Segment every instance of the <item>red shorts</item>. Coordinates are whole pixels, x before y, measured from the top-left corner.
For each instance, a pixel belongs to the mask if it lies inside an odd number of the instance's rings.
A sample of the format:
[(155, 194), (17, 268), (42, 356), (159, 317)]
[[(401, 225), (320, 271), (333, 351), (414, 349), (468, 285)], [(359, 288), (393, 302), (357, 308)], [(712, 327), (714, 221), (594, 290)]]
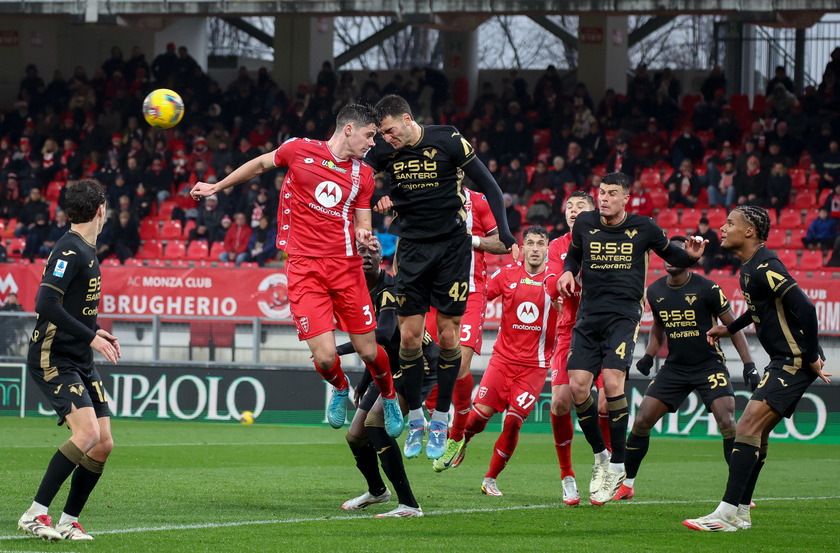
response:
[(551, 368), (551, 386), (566, 385), (570, 383), (569, 377), (566, 366), (571, 342), (571, 331), (560, 329), (557, 334)]
[(481, 353), (482, 338), (487, 302), (486, 295), (480, 292), (474, 292), (469, 294), (467, 301), (466, 310), (462, 318), (460, 326), (460, 345), (472, 348), (477, 354)]
[(546, 379), (546, 368), (509, 364), (494, 355), (490, 360), (487, 368), (482, 378), (474, 403), (485, 405), (499, 412), (509, 409), (520, 415), (525, 420), (538, 400)]
[(311, 258), (300, 256), (289, 256), (286, 263), (290, 307), (296, 327), (299, 340), (305, 340), (338, 328), (351, 334), (362, 334), (375, 330), (376, 322), (374, 311), (362, 268), (362, 259), (357, 256), (345, 258)]

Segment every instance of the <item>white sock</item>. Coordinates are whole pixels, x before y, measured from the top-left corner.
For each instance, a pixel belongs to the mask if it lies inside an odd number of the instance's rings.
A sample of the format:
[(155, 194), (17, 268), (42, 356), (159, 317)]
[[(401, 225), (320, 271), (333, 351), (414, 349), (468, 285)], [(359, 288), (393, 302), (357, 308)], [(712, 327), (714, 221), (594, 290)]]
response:
[(611, 470), (616, 473), (621, 473), (625, 471), (625, 468), (624, 463), (612, 463), (611, 461), (610, 466), (610, 470)]
[(48, 514), (48, 507), (34, 501), (30, 507), (25, 514), (27, 518), (31, 518), (33, 519), (39, 516)]
[(737, 506), (733, 505), (727, 503), (722, 501), (716, 510), (725, 520), (731, 520), (735, 518), (737, 510)]
[(633, 488), (635, 478), (625, 478), (624, 483), (624, 485), (628, 487), (629, 488)]
[(742, 504), (738, 506), (737, 510), (737, 514), (741, 516), (748, 515), (750, 514), (750, 505), (748, 504)]
[(595, 453), (595, 458), (596, 462), (602, 463), (609, 460), (610, 459), (610, 455), (609, 451), (605, 448), (604, 450), (598, 453)]
[(74, 517), (66, 514), (67, 513), (62, 513), (59, 521), (57, 526), (70, 525), (75, 522), (78, 522), (78, 517)]
[(413, 421), (419, 419), (423, 419), (425, 423), (425, 419), (422, 408), (418, 409), (414, 409), (409, 411), (408, 415), (409, 421)]
[(431, 419), (433, 421), (441, 422), (448, 425), (448, 413), (444, 412), (436, 411), (436, 410), (432, 412)]

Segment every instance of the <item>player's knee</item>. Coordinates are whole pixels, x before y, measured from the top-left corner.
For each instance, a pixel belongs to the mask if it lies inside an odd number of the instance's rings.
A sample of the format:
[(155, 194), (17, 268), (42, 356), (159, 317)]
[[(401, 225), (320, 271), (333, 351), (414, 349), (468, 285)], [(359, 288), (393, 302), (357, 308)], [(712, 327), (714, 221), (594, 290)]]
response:
[(569, 397), (552, 396), (551, 403), (551, 413), (557, 416), (561, 416), (566, 414), (570, 412), (571, 406), (571, 397), (567, 395)]
[(364, 427), (374, 427), (383, 428), (385, 427), (385, 423), (383, 414), (378, 413), (370, 412), (365, 419)]
[(348, 431), (345, 436), (345, 438), (349, 446), (355, 448), (360, 448), (366, 445), (370, 440), (366, 433), (362, 436), (357, 436)]
[(98, 458), (106, 458), (110, 455), (114, 448), (114, 441), (112, 435), (108, 434), (108, 435), (101, 436), (100, 440), (96, 443), (95, 447), (97, 455), (95, 456)]
[(100, 430), (97, 424), (92, 424), (88, 425), (80, 425), (73, 429), (72, 439), (82, 452), (86, 452), (96, 445), (100, 440)]
[(515, 410), (513, 410), (508, 412), (507, 416), (505, 418), (503, 426), (507, 431), (511, 431), (518, 432), (524, 424), (524, 420), (526, 419), (528, 415)]

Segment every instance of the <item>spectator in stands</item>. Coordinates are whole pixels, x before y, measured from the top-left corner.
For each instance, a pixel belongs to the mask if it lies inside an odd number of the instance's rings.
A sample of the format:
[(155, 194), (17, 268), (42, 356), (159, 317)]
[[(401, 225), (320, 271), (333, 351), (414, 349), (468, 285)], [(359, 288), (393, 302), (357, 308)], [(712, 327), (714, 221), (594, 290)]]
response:
[(826, 72), (816, 91), (818, 102), (819, 113), (824, 114), (831, 114), (837, 112), (840, 105), (840, 95), (837, 84), (837, 74), (833, 72)]
[[(827, 209), (831, 217), (839, 228), (840, 226), (840, 181), (835, 183), (833, 191), (827, 196), (822, 208)], [(836, 261), (840, 262), (840, 258)]]
[(811, 250), (824, 250), (832, 248), (837, 237), (837, 227), (835, 223), (829, 216), (828, 208), (820, 207), (818, 218), (812, 221), (807, 231), (806, 237), (802, 238), (802, 242), (804, 246)]
[(735, 169), (735, 157), (729, 154), (723, 161), (723, 171), (718, 171), (716, 167), (714, 171), (710, 171), (706, 174), (710, 177), (712, 184), (708, 184), (708, 196), (710, 206), (721, 206), (726, 207), (735, 205), (736, 195), (736, 190), (734, 186), (737, 173)]
[(578, 189), (585, 186), (587, 177), (590, 171), (589, 165), (583, 154), (579, 143), (573, 140), (569, 142), (566, 158), (566, 166), (576, 179)]
[(637, 66), (634, 77), (629, 82), (627, 88), (627, 97), (635, 101), (640, 96), (643, 100), (652, 98), (654, 93), (654, 85), (647, 71), (647, 64), (642, 63)]
[(775, 209), (778, 215), (789, 204), (792, 187), (792, 179), (788, 173), (788, 169), (784, 162), (780, 161), (776, 161), (773, 165), (767, 180), (767, 207), (770, 209)]
[(49, 206), (42, 198), (40, 189), (36, 188), (32, 188), (29, 192), (27, 199), (20, 212), (15, 230), (14, 237), (23, 237), (36, 225), (37, 215), (42, 215), (47, 222), (50, 219)]
[(596, 113), (596, 117), (603, 129), (617, 129), (621, 118), (621, 107), (617, 95), (614, 90), (610, 88), (605, 91), (605, 96), (599, 103)]
[(45, 89), (45, 82), (39, 77), (37, 66), (31, 63), (26, 66), (24, 78), (20, 81), (19, 88), (19, 92), (26, 92), (29, 98), (33, 98), (38, 95), (43, 93)]
[(95, 251), (97, 258), (100, 263), (113, 253), (112, 245), (113, 239), (114, 223), (113, 218), (114, 214), (114, 210), (109, 208), (107, 211), (108, 216), (107, 217), (101, 232), (97, 235)]
[(168, 168), (164, 167), (164, 162), (159, 158), (154, 158), (149, 167), (143, 174), (143, 183), (149, 196), (159, 204), (171, 196), (171, 186), (174, 178)]
[(31, 262), (39, 254), (41, 247), (48, 237), (50, 232), (50, 228), (47, 217), (42, 213), (35, 214), (35, 222), (25, 231), (26, 245), (21, 256), (27, 259)]
[(620, 172), (628, 175), (631, 179), (635, 179), (638, 162), (637, 158), (630, 149), (626, 139), (620, 136), (616, 138), (614, 150), (607, 161), (607, 172)]
[(397, 240), (397, 236), (389, 232), (390, 224), (391, 226), (394, 217), (390, 214), (384, 215), (382, 225), (374, 229), (375, 236), (378, 238), (382, 247), (382, 258), (392, 263), (396, 250)]
[(156, 86), (174, 85), (174, 81), (170, 80), (175, 77), (177, 71), (178, 61), (178, 57), (176, 53), (176, 44), (170, 41), (166, 46), (166, 51), (158, 55), (153, 61), (151, 66), (152, 74), (156, 80)]
[(116, 215), (123, 213), (128, 213), (135, 225), (139, 225), (140, 218), (132, 198), (127, 195), (123, 195), (119, 197), (118, 206), (116, 210)]
[(60, 154), (58, 165), (59, 167), (67, 170), (69, 175), (74, 178), (80, 178), (82, 175), (82, 166), (83, 158), (77, 147), (76, 143), (73, 139), (65, 138), (63, 142), (63, 148)]
[(787, 90), (791, 94), (795, 94), (794, 83), (786, 74), (786, 68), (783, 66), (777, 66), (775, 69), (775, 77), (769, 81), (766, 88), (765, 96), (769, 97), (773, 92), (778, 84), (782, 84), (783, 88)]
[(498, 162), (496, 158), (489, 158), (487, 165), (488, 169), (496, 182), (501, 188), (502, 172)]
[(220, 255), (219, 260), (223, 262), (234, 262), (237, 267), (249, 257), (248, 246), (252, 231), (251, 227), (247, 223), (245, 214), (241, 212), (237, 212), (234, 216), (234, 224), (227, 230), (224, 241), (225, 250)]
[(574, 103), (574, 118), (572, 130), (573, 133), (578, 140), (582, 140), (590, 131), (590, 126), (597, 121), (592, 113), (580, 97), (575, 97), (573, 101)]
[(211, 195), (201, 200), (196, 219), (196, 226), (190, 230), (188, 237), (189, 242), (196, 240), (205, 240), (212, 244), (212, 242), (217, 241), (220, 234), (221, 222), (226, 215), (219, 207), (219, 201), (217, 195)]
[(20, 199), (20, 194), (17, 173), (10, 172), (6, 174), (5, 181), (2, 186), (2, 191), (0, 191), (0, 218), (6, 219), (17, 218), (22, 206)]
[(136, 45), (132, 47), (131, 56), (126, 62), (123, 69), (126, 79), (130, 82), (134, 81), (137, 75), (138, 70), (144, 70), (144, 77), (147, 78), (152, 74), (150, 66), (145, 59), (145, 55), (140, 46)]
[(553, 131), (549, 144), (549, 148), (553, 155), (561, 155), (565, 156), (567, 153), (569, 144), (573, 139), (571, 132), (571, 125), (567, 124), (562, 124), (560, 127), (559, 132)]
[(726, 93), (727, 85), (727, 80), (720, 66), (715, 65), (709, 75), (701, 86), (701, 94), (706, 102), (711, 102), (715, 93), (719, 89)]
[(786, 117), (790, 112), (796, 99), (795, 95), (787, 90), (785, 85), (781, 83), (777, 83), (774, 88), (771, 95), (768, 95), (767, 101), (767, 105), (771, 105), (778, 120)]
[(758, 122), (766, 141), (766, 135), (775, 130), (778, 119), (776, 115), (776, 111), (771, 101), (768, 101), (765, 105), (763, 111), (759, 117)]
[(521, 213), (516, 208), (513, 197), (506, 192), (503, 196), (505, 204), (506, 215), (511, 232), (515, 235), (521, 230), (522, 222)]
[(681, 82), (676, 78), (671, 69), (666, 67), (662, 72), (659, 72), (654, 75), (654, 89), (658, 92), (664, 92), (675, 102), (679, 102), (682, 92)]
[(55, 220), (51, 226), (50, 224), (50, 231), (47, 237), (43, 242), (39, 251), (39, 256), (44, 258), (48, 257), (58, 239), (62, 237), (69, 229), (70, 225), (65, 212), (59, 208), (55, 214)]
[(835, 182), (840, 182), (840, 144), (837, 139), (832, 138), (829, 144), (829, 150), (815, 159), (816, 170), (820, 175), (819, 190), (834, 187)]
[(502, 191), (511, 195), (515, 205), (520, 204), (527, 189), (528, 181), (526, 171), (518, 157), (511, 158), (509, 166), (502, 172), (502, 178), (499, 184)]
[(276, 240), (277, 230), (270, 225), (270, 219), (264, 216), (259, 219), (257, 228), (253, 230), (248, 246), (248, 261), (255, 262), (262, 268), (267, 261), (273, 260), (278, 255), (278, 250), (276, 246)]
[(720, 116), (714, 124), (712, 128), (715, 140), (719, 143), (727, 141), (731, 142), (737, 140), (739, 133), (739, 123), (734, 114), (730, 105), (726, 104), (722, 107)]
[(777, 163), (781, 163), (787, 167), (791, 167), (793, 164), (793, 160), (782, 153), (779, 142), (775, 141), (769, 141), (766, 151), (761, 157), (760, 163), (763, 171), (769, 173), (773, 166)]
[(690, 159), (683, 159), (680, 165), (679, 170), (674, 172), (671, 176), (665, 183), (665, 187), (669, 194), (669, 207), (674, 207), (680, 205), (687, 207), (693, 207), (696, 202), (702, 188), (700, 180), (694, 169), (694, 165)]
[[(14, 350), (19, 335), (26, 332), (25, 327), (28, 323), (25, 319), (14, 317), (0, 317), (0, 355), (19, 355), (21, 352)], [(0, 308), (0, 312), (25, 312), (18, 300), (18, 294), (14, 292), (9, 292), (5, 302)]]
[(541, 160), (536, 163), (535, 169), (530, 179), (527, 190), (523, 198), (522, 202), (524, 205), (528, 205), (532, 196), (544, 189), (552, 187), (549, 181), (549, 173), (547, 170), (546, 163)]
[(723, 266), (723, 258), (721, 254), (720, 243), (716, 231), (710, 228), (709, 221), (705, 216), (699, 220), (697, 229), (694, 235), (701, 236), (704, 240), (708, 240), (703, 256), (698, 260), (698, 264), (704, 269), (705, 274), (709, 274), (712, 269)]
[(565, 161), (563, 157), (558, 155), (554, 157), (552, 169), (548, 174), (548, 184), (551, 189), (563, 196), (567, 193), (577, 189), (577, 183), (573, 174), (565, 166)]
[(675, 169), (681, 167), (683, 160), (689, 160), (693, 162), (703, 161), (705, 150), (700, 140), (694, 133), (693, 125), (687, 122), (683, 124), (682, 133), (674, 142), (671, 149), (672, 165)]
[(116, 210), (119, 206), (119, 201), (122, 196), (128, 196), (130, 201), (134, 196), (134, 190), (128, 186), (125, 177), (122, 173), (118, 173), (114, 178), (113, 184), (108, 186), (106, 193), (108, 200), (108, 207)]
[(625, 209), (630, 213), (643, 216), (652, 217), (654, 211), (653, 202), (650, 196), (645, 189), (641, 181), (637, 179), (634, 181), (629, 200)]
[(736, 175), (735, 181), (736, 197), (736, 201), (737, 205), (745, 205), (764, 206), (765, 202), (766, 186), (766, 177), (765, 173), (761, 171), (759, 161), (756, 156), (750, 156), (747, 161), (747, 165), (745, 173)]
[(600, 128), (598, 121), (593, 121), (590, 125), (588, 133), (583, 138), (581, 142), (581, 146), (586, 156), (589, 160), (591, 165), (605, 164), (609, 151), (608, 141), (604, 132)]
[(122, 265), (126, 260), (135, 256), (139, 248), (140, 242), (140, 237), (138, 232), (137, 225), (132, 219), (131, 215), (127, 212), (120, 212), (118, 216), (119, 224), (113, 228), (111, 242), (111, 249), (119, 260)]
[(636, 155), (640, 164), (651, 167), (656, 163), (664, 159), (669, 144), (659, 131), (656, 118), (650, 117), (646, 129), (635, 136), (630, 143), (630, 148)]
[[(789, 132), (791, 137), (798, 141), (800, 147), (799, 154), (801, 154), (802, 149), (806, 143), (807, 136), (811, 127), (810, 123), (810, 119), (803, 109), (802, 101), (796, 100), (793, 105), (790, 112), (785, 119), (788, 126)], [(799, 156), (791, 156), (798, 160)], [(782, 147), (784, 151), (785, 146), (783, 141)]]
[(825, 120), (820, 127), (820, 132), (815, 134), (811, 137), (807, 146), (807, 150), (815, 164), (817, 163), (821, 156), (829, 151), (831, 141), (834, 140), (831, 123)]

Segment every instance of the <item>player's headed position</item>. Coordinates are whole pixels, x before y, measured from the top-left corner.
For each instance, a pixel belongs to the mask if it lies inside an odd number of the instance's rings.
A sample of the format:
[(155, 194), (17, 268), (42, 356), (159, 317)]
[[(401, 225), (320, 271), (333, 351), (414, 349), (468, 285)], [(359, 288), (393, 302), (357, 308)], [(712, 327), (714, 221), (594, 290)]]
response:
[(373, 110), (367, 106), (356, 104), (347, 104), (338, 114), (336, 120), (336, 135), (342, 139), (338, 142), (343, 145), (342, 152), (335, 152), (341, 158), (351, 157), (362, 158), (374, 144), (374, 137), (377, 131), (377, 119)]
[(599, 188), (598, 203), (599, 210), (601, 215), (607, 224), (614, 224), (620, 221), (624, 217), (625, 211), (625, 207), (628, 201), (631, 187), (631, 180), (629, 176), (623, 173), (616, 172), (605, 175), (602, 180)]
[(387, 142), (397, 150), (415, 144), (420, 138), (422, 131), (421, 126), (414, 121), (411, 109), (407, 101), (402, 97), (395, 95), (386, 95), (376, 105), (375, 110), (379, 119), (379, 131)]
[(763, 208), (755, 206), (737, 206), (732, 211), (724, 224), (720, 229), (721, 233), (721, 247), (734, 252), (746, 247), (754, 247), (759, 243), (763, 243), (768, 239), (771, 226), (770, 218)]
[(101, 231), (106, 220), (105, 213), (107, 198), (104, 188), (98, 181), (90, 179), (83, 179), (70, 184), (67, 188), (65, 204), (65, 211), (71, 224), (80, 224), (92, 222), (101, 208), (102, 212), (96, 230), (97, 236)]

